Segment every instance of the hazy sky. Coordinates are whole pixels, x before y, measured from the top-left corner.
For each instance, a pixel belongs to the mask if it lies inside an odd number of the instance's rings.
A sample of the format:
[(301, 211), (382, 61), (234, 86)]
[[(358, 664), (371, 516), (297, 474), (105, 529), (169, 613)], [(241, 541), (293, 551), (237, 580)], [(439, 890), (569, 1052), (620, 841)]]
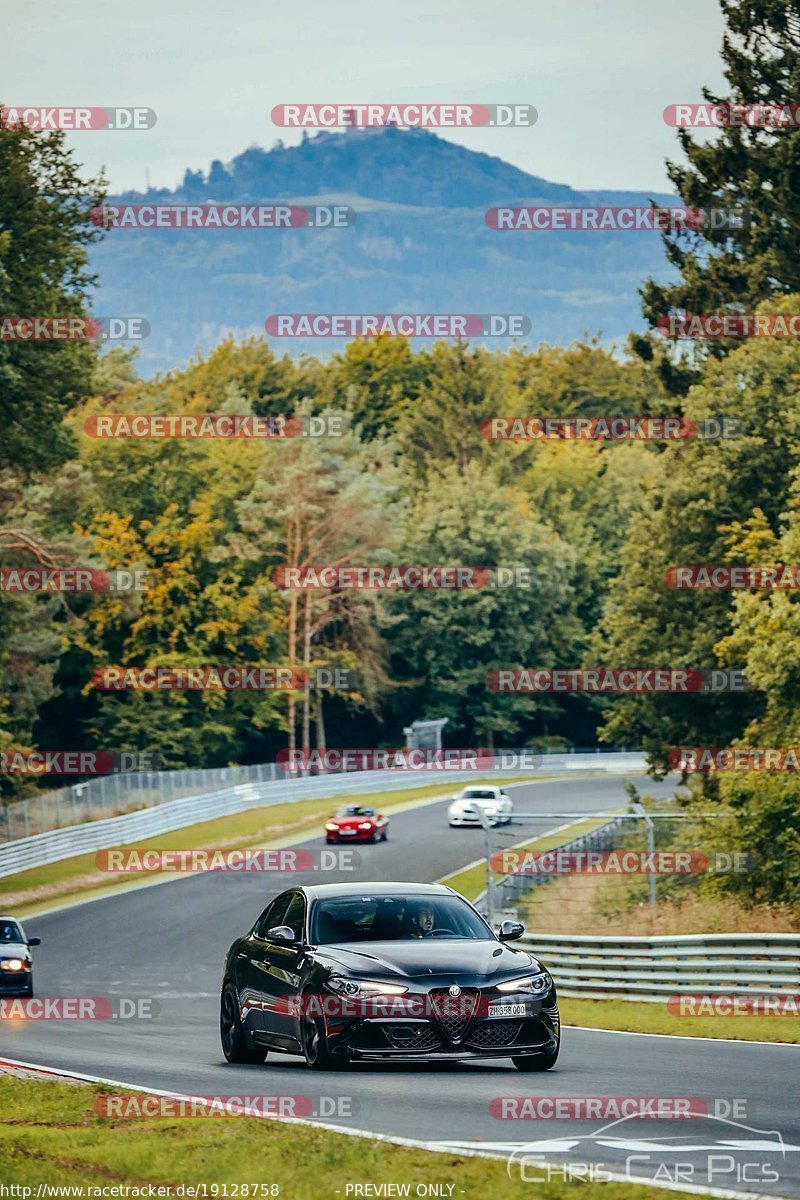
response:
[(39, 0), (34, 4), (0, 0), (0, 103), (8, 105), (143, 105), (157, 110), (157, 127), (143, 132), (81, 132), (68, 136), (91, 173), (105, 166), (112, 190), (176, 185), (186, 167), (206, 169), (213, 157), (226, 161), (250, 144), (270, 147), (279, 136), (291, 143), (300, 135), (273, 127), (269, 113), (275, 104), (289, 102), (532, 102), (540, 116), (533, 129), (442, 131), (442, 136), (500, 157), (545, 178), (587, 188), (667, 189), (663, 159), (677, 155), (676, 133), (662, 122), (666, 104), (701, 100), (701, 85), (720, 86), (721, 19), (716, 0), (508, 0), (405, 0), (401, 5), (375, 0), (145, 0), (122, 5), (111, 0)]

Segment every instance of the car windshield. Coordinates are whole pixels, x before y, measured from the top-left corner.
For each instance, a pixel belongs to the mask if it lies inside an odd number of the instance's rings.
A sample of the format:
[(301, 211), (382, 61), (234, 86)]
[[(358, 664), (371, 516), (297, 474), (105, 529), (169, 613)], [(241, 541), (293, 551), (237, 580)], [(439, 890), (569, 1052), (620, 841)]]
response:
[(455, 896), (417, 894), (389, 896), (352, 894), (316, 900), (312, 908), (311, 944), (332, 944), (368, 941), (410, 940), (428, 938), (437, 940), (485, 940), (492, 937), (491, 931), (466, 902)]
[(496, 794), (493, 790), (476, 788), (467, 788), (462, 793), (462, 799), (469, 799), (492, 800), (496, 799)]
[(0, 943), (22, 943), (23, 939), (21, 931), (18, 925), (12, 921), (4, 921), (0, 920)]
[(341, 818), (348, 817), (373, 817), (376, 811), (372, 808), (355, 805), (348, 805), (342, 807), (337, 811), (336, 816)]

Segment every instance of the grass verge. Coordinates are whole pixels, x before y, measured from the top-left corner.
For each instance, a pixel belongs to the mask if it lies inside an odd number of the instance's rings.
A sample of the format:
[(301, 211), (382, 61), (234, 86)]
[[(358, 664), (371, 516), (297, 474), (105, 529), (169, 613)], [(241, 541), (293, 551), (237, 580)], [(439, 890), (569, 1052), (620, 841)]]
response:
[[(387, 811), (419, 801), (445, 798), (453, 793), (453, 789), (434, 784), (399, 791), (311, 799), (255, 808), (188, 826), (146, 840), (123, 844), (126, 850), (176, 850), (197, 848), (231, 850), (290, 843), (305, 835), (322, 832), (322, 823), (338, 805), (355, 802), (371, 805)], [(89, 853), (0, 878), (0, 912), (24, 917), (60, 901), (109, 894), (158, 879), (175, 878), (174, 874), (157, 873), (138, 874), (135, 878), (125, 875), (111, 875), (97, 869), (94, 853)], [(530, 781), (518, 778), (491, 781), (498, 784)]]
[[(407, 1183), (413, 1196), (418, 1185), (444, 1184), (442, 1193), (477, 1200), (488, 1195), (500, 1200), (520, 1196), (520, 1177), (509, 1178), (504, 1161), (405, 1148), (299, 1125), (250, 1117), (174, 1118), (108, 1120), (94, 1114), (94, 1098), (110, 1088), (17, 1078), (0, 1075), (0, 1118), (5, 1126), (0, 1148), (0, 1177), (6, 1185), (30, 1186), (34, 1197), (39, 1183), (64, 1186), (160, 1185), (171, 1190), (161, 1194), (169, 1197), (179, 1185), (206, 1186), (208, 1196), (225, 1194), (212, 1188), (229, 1185), (227, 1194), (257, 1200), (279, 1194), (281, 1200), (344, 1200), (347, 1184)], [(610, 1182), (603, 1184), (603, 1200), (646, 1200), (655, 1193), (652, 1187)], [(574, 1183), (556, 1182), (537, 1184), (536, 1195), (541, 1200), (564, 1200), (575, 1195)], [(685, 1192), (670, 1192), (669, 1196), (689, 1199)]]
[(800, 1019), (795, 1015), (771, 1016), (755, 1015), (711, 1016), (680, 1016), (667, 1010), (665, 1003), (619, 1000), (594, 1000), (559, 996), (559, 1009), (564, 1024), (623, 1031), (748, 1041), (766, 1041), (800, 1044)]

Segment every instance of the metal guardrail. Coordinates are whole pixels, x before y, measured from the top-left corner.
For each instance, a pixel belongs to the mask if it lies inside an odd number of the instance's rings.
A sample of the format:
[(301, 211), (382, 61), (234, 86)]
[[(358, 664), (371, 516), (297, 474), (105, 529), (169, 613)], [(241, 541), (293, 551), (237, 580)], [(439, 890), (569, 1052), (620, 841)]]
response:
[(656, 1002), (678, 995), (737, 995), (800, 996), (800, 934), (753, 934), (709, 934), (642, 937), (587, 936), (552, 934), (528, 934), (517, 943), (541, 959), (553, 977), (561, 995), (590, 998), (620, 998)]
[[(108, 819), (89, 822), (32, 836), (0, 846), (0, 877), (79, 855), (147, 839), (191, 825), (254, 808), (331, 796), (418, 787), (432, 781), (420, 779), (420, 772), (382, 771), (288, 780), (274, 783), (242, 784), (205, 795), (190, 796)], [(435, 783), (459, 783), (472, 773), (437, 773)]]

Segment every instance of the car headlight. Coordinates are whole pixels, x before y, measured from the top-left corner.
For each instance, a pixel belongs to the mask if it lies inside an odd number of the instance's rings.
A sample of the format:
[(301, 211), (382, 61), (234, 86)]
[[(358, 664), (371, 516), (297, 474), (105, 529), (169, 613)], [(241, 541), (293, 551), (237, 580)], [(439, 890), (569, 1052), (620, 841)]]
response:
[(358, 980), (346, 979), (341, 977), (333, 976), (326, 981), (326, 986), (332, 991), (339, 995), (356, 996), (399, 995), (406, 993), (409, 989), (405, 986), (383, 983), (378, 981)]
[(4, 970), (17, 971), (24, 969), (27, 964), (18, 958), (11, 958), (0, 961), (0, 968), (4, 969)]
[(368, 821), (364, 822), (358, 823), (358, 828), (361, 830), (368, 830), (372, 828), (372, 823)]
[(332, 822), (326, 822), (325, 827), (326, 831), (334, 832), (338, 830), (338, 825)]
[(510, 980), (496, 985), (498, 991), (507, 993), (528, 992), (535, 994), (544, 994), (553, 986), (553, 980), (547, 971), (533, 975), (529, 975)]

